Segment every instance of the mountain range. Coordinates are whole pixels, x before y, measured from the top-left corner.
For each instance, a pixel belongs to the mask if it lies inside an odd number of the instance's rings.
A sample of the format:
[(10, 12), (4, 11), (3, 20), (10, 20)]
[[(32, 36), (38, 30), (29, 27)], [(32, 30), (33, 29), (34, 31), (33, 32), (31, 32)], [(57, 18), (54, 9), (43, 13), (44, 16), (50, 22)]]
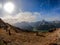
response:
[(51, 28), (60, 28), (60, 21), (49, 21), (41, 20), (43, 21), (31, 22), (22, 22), (18, 23), (18, 22), (13, 25), (17, 27), (18, 27), (24, 30), (33, 31), (35, 30), (33, 30), (35, 27), (36, 31), (41, 30), (49, 30)]

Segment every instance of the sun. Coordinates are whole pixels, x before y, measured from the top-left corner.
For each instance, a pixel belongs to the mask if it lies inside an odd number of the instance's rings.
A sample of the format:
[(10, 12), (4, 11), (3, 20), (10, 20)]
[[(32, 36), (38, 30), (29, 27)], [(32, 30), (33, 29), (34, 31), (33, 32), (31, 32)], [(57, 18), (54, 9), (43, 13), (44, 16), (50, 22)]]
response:
[(11, 13), (14, 11), (15, 6), (12, 2), (8, 2), (4, 4), (4, 7), (3, 7), (6, 12)]

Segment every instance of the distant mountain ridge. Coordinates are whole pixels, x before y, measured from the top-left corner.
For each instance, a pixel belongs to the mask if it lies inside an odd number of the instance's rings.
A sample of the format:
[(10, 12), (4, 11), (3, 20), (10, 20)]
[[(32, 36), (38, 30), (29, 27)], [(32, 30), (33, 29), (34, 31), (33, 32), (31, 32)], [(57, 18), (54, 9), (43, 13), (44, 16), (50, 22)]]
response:
[(49, 25), (51, 29), (51, 27), (58, 28), (60, 27), (60, 21), (49, 21), (41, 20), (43, 21), (31, 22), (24, 22), (16, 23), (13, 25), (22, 29), (29, 30), (33, 30), (33, 28), (34, 28), (38, 29), (43, 28), (43, 29), (47, 27), (46, 26), (48, 27)]
[[(29, 31), (33, 31), (37, 30), (35, 31), (46, 30), (50, 30), (50, 28), (60, 28), (60, 21), (49, 21), (41, 20), (43, 21), (31, 22), (24, 22), (26, 21), (22, 22), (18, 22), (13, 24), (13, 27), (18, 27), (20, 29), (25, 31), (25, 30)], [(4, 23), (5, 27), (8, 27), (7, 25), (9, 24), (7, 23), (5, 23), (5, 22), (1, 20), (0, 22), (1, 22)], [(2, 23), (0, 23), (0, 24), (1, 24)]]

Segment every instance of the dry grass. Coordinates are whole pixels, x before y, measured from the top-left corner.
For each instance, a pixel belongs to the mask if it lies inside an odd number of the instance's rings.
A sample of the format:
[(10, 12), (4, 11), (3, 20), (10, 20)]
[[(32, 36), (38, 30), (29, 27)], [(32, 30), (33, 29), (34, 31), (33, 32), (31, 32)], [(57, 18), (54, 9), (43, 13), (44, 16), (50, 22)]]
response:
[[(60, 29), (58, 29), (55, 31), (51, 33), (50, 32), (44, 33), (39, 33), (40, 35), (44, 35), (45, 37), (40, 36), (36, 36), (36, 33), (31, 32), (27, 33), (29, 32), (23, 32), (21, 31), (20, 33), (16, 33), (12, 28), (11, 31), (11, 35), (7, 34), (9, 33), (5, 31), (6, 30), (0, 29), (0, 39), (4, 41), (9, 45), (49, 45), (51, 43), (57, 42), (55, 41), (58, 39), (58, 35), (60, 35)], [(4, 42), (4, 44), (5, 44), (5, 43)]]

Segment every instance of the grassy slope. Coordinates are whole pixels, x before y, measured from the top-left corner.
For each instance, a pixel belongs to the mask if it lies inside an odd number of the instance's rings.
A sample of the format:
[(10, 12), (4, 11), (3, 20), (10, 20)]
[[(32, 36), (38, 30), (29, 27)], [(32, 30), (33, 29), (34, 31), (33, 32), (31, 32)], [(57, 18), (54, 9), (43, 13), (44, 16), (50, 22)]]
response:
[(8, 34), (8, 30), (7, 33), (4, 29), (0, 29), (0, 40), (2, 40), (5, 45), (7, 43), (9, 45), (49, 45), (51, 43), (57, 42), (55, 41), (57, 40), (60, 33), (60, 29), (57, 29), (56, 31), (49, 33), (50, 32), (44, 33), (40, 33), (40, 35), (44, 35), (45, 37), (40, 36), (36, 36), (36, 33), (30, 32), (23, 32), (21, 31), (20, 33), (16, 33), (12, 28), (11, 31), (11, 35)]

